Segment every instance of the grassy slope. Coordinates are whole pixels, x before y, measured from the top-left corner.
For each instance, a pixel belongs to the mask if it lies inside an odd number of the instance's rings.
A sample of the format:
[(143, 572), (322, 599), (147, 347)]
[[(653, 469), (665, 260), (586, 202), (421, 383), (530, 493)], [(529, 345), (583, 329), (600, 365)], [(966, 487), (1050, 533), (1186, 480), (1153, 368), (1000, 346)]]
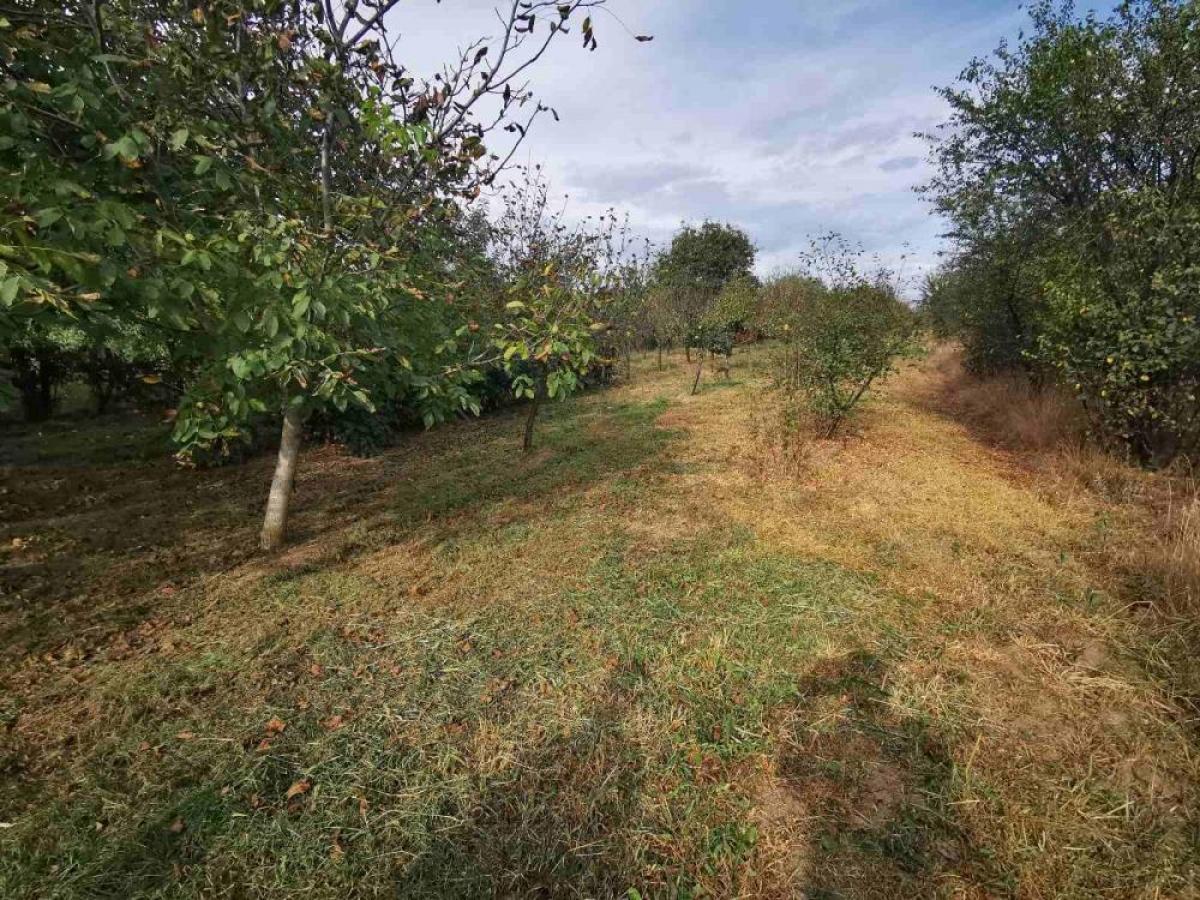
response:
[(929, 365), (905, 371), (847, 444), (818, 446), (801, 477), (779, 476), (758, 421), (765, 411), (753, 354), (738, 356), (732, 385), (712, 385), (691, 398), (682, 359), (662, 374), (645, 362), (633, 384), (552, 408), (532, 458), (518, 457), (519, 422), (509, 415), (423, 434), (375, 460), (349, 460), (322, 449), (304, 460), (292, 550), (270, 563), (249, 552), (270, 460), (219, 472), (177, 473), (164, 463), (104, 469), (11, 469), (4, 495), (0, 705), (0, 897), (617, 897), (931, 897), (1183, 897), (1196, 888), (1196, 737), (1179, 709), (1178, 650), (1133, 603), (1141, 583), (1124, 564), (1150, 539), (1141, 510), (1034, 474), (938, 411), (938, 375)]

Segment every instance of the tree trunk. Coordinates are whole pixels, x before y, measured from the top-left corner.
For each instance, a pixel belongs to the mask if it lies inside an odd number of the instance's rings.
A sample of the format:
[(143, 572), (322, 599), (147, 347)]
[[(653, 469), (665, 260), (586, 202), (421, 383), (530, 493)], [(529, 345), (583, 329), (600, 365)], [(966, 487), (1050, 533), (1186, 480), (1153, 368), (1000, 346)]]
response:
[(694, 396), (697, 392), (702, 373), (704, 359), (704, 355), (702, 351), (698, 350), (697, 357), (697, 363), (695, 376), (691, 392)]
[(690, 352), (691, 348), (690, 344), (685, 344), (685, 358), (686, 362), (691, 363), (691, 357)]
[(628, 345), (625, 350), (626, 374), (626, 381), (632, 381), (632, 353), (631, 349)]
[(260, 545), (263, 550), (273, 552), (281, 549), (285, 541), (289, 506), (301, 443), (303, 418), (300, 411), (288, 404), (284, 413), (280, 445), (262, 528)]
[(663, 368), (663, 350), (661, 344), (657, 348), (657, 367), (660, 372)]
[(322, 130), (320, 152), (320, 191), (322, 206), (323, 225), (326, 233), (332, 232), (331, 164), (331, 153), (333, 140), (331, 124), (327, 121)]
[(535, 422), (541, 405), (542, 389), (539, 384), (536, 390), (528, 412), (524, 431), (523, 448), (523, 452), (528, 453), (532, 451), (533, 447), (533, 435)]
[(25, 420), (29, 422), (41, 422), (50, 418), (54, 410), (54, 390), (57, 378), (57, 372), (54, 364), (22, 352), (12, 355), (16, 372), (13, 381), (21, 395), (22, 408)]

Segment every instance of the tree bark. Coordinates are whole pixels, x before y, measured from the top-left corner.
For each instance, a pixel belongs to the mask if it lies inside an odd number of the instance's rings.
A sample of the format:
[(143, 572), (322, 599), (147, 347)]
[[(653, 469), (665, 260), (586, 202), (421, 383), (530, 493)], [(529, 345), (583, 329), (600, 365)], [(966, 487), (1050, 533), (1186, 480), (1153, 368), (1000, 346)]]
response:
[(301, 444), (303, 417), (300, 411), (289, 404), (285, 407), (279, 451), (264, 518), (260, 546), (265, 551), (274, 552), (282, 548), (286, 538), (288, 511)]
[(56, 364), (43, 359), (38, 359), (31, 354), (16, 351), (12, 356), (16, 373), (13, 380), (21, 395), (22, 407), (25, 420), (29, 422), (41, 422), (50, 418), (54, 410), (54, 391), (59, 375)]
[(331, 124), (327, 121), (322, 129), (320, 152), (320, 190), (322, 205), (322, 213), (324, 230), (328, 233), (332, 232), (333, 225), (332, 214), (331, 179), (331, 154), (333, 141)]
[(703, 352), (698, 350), (697, 357), (697, 363), (695, 376), (691, 392), (694, 396), (697, 392), (702, 373), (704, 358)]
[(657, 348), (657, 367), (660, 372), (663, 368), (663, 350), (661, 344)]
[(524, 432), (523, 447), (523, 452), (528, 453), (532, 451), (533, 447), (533, 439), (534, 427), (537, 416), (540, 409), (542, 394), (542, 387), (539, 385), (535, 392), (526, 420)]

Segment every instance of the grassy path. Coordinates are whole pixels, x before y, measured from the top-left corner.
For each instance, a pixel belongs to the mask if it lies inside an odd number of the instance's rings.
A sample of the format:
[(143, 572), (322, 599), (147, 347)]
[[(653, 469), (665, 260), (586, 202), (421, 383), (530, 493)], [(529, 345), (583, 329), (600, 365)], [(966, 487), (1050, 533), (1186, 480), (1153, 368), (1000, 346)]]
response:
[(930, 361), (904, 371), (845, 443), (814, 445), (796, 475), (782, 472), (756, 354), (739, 355), (729, 384), (709, 384), (694, 398), (682, 359), (661, 373), (645, 360), (631, 384), (552, 408), (532, 457), (520, 458), (518, 417), (505, 415), (423, 434), (370, 461), (318, 450), (303, 463), (294, 549), (271, 563), (249, 555), (268, 460), (214, 473), (175, 473), (166, 466), (12, 470), (4, 513), (3, 610), (0, 614), (0, 767), (0, 897), (73, 897), (1190, 897), (1198, 885), (1195, 727), (1182, 716), (1183, 653), (1137, 605), (1149, 576), (1138, 555), (1151, 539), (1140, 507), (1029, 468), (973, 435), (944, 410), (941, 370)]

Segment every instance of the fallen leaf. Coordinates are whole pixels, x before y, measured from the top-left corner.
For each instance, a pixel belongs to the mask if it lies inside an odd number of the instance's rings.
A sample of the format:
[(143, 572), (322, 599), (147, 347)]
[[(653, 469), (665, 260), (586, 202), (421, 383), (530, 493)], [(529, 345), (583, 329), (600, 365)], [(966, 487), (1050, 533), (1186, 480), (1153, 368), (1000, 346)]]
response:
[(314, 663), (310, 667), (310, 672), (313, 677), (321, 677), (323, 674), (323, 667), (318, 663)]
[(139, 751), (143, 752), (147, 751), (151, 749), (151, 745), (147, 742), (144, 741), (139, 744), (138, 749)]
[(260, 753), (269, 751), (271, 748), (271, 741), (269, 737), (261, 740), (256, 749)]
[(194, 732), (188, 731), (182, 731), (177, 734), (177, 739), (185, 741), (192, 740), (196, 736)]
[(335, 715), (326, 720), (323, 726), (329, 730), (335, 730), (341, 728), (343, 725), (343, 717), (340, 715)]
[(282, 733), (286, 728), (286, 723), (281, 719), (277, 717), (273, 717), (266, 723), (265, 730), (268, 732), (276, 734)]
[(291, 800), (296, 797), (304, 794), (308, 792), (311, 785), (307, 780), (301, 780), (294, 783), (288, 790), (286, 794), (286, 799)]
[(168, 830), (172, 833), (177, 834), (181, 833), (185, 828), (185, 824), (182, 818), (178, 818), (170, 825)]

